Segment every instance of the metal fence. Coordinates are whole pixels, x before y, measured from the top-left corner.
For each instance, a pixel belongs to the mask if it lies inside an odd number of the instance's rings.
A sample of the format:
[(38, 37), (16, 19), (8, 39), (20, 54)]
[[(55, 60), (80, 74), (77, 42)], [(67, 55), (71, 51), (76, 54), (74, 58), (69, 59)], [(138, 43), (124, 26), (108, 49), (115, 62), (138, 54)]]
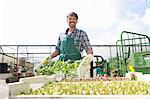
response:
[[(45, 57), (51, 54), (55, 49), (55, 45), (0, 45), (0, 63), (7, 63), (11, 65), (12, 64), (19, 64), (19, 60), (27, 60), (25, 61), (30, 62), (36, 64), (37, 64), (42, 61)], [(121, 50), (121, 45), (117, 44), (119, 45), (92, 45), (93, 49), (94, 55), (99, 55), (103, 57), (103, 58), (107, 60), (108, 59), (117, 57), (117, 54), (116, 49), (120, 48)], [(86, 54), (86, 53), (84, 50), (82, 53), (82, 56), (85, 56)], [(56, 60), (59, 58), (57, 57), (55, 58), (53, 59)], [(150, 50), (150, 45), (149, 48)]]
[[(55, 49), (55, 45), (0, 45), (0, 63), (17, 64), (18, 64), (20, 59), (25, 60), (32, 63), (37, 64), (45, 57), (52, 53)], [(94, 55), (100, 55), (105, 58), (103, 59), (108, 59), (114, 57), (116, 57), (116, 45), (92, 45), (94, 53)], [(82, 56), (85, 56), (86, 54), (86, 53), (84, 50), (82, 53)], [(56, 59), (59, 57), (54, 58)]]

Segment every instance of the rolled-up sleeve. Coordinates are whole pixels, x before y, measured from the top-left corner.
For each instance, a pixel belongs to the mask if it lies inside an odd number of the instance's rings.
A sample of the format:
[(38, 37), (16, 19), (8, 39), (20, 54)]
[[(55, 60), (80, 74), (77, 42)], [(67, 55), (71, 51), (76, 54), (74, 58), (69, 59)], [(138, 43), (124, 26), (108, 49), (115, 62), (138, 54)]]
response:
[(89, 48), (92, 48), (91, 43), (90, 45), (89, 39), (86, 33), (84, 31), (82, 34), (82, 45), (83, 47), (86, 51), (87, 52)]
[(60, 40), (60, 35), (56, 46), (56, 50), (60, 53), (60, 45), (61, 41)]

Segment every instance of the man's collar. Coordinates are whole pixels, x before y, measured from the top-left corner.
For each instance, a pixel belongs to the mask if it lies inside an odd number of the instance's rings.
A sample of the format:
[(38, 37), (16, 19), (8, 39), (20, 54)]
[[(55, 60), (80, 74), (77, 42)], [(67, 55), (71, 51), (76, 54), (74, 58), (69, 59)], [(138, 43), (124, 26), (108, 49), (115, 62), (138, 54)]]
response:
[[(66, 35), (69, 31), (69, 28), (67, 28), (65, 32)], [(74, 33), (78, 32), (77, 31), (77, 28), (75, 28), (73, 32)]]

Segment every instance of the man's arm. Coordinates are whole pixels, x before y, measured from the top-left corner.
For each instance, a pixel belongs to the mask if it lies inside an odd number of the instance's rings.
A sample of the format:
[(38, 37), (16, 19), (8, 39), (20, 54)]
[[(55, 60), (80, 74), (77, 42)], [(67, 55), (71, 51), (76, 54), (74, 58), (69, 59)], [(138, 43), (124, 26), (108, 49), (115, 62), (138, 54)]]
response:
[(56, 49), (49, 57), (52, 58), (57, 57), (55, 56), (59, 55), (59, 53)]
[(60, 45), (61, 41), (60, 40), (60, 35), (59, 37), (55, 51), (48, 57), (53, 58), (60, 54)]
[(89, 39), (86, 33), (84, 32), (82, 32), (82, 44), (88, 55), (89, 54), (93, 54), (93, 50), (91, 45), (89, 41)]

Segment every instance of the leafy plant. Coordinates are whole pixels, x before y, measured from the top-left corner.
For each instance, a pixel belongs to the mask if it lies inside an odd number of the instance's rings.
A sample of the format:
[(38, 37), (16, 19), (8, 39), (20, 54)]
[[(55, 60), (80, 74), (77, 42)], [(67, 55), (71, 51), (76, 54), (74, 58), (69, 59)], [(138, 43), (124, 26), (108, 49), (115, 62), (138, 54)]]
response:
[(42, 65), (40, 69), (37, 69), (37, 73), (41, 74), (42, 75), (49, 75), (61, 73), (66, 77), (68, 76), (72, 77), (76, 75), (77, 75), (76, 70), (78, 67), (80, 63), (80, 60), (75, 61), (69, 60), (67, 61), (50, 61), (49, 63), (45, 64)]
[(30, 95), (150, 95), (150, 82), (134, 81), (117, 81), (119, 82), (113, 81), (108, 82), (104, 81), (99, 81), (97, 82), (59, 82), (49, 83), (43, 86), (42, 88), (35, 90), (30, 89), (30, 90), (23, 94)]

